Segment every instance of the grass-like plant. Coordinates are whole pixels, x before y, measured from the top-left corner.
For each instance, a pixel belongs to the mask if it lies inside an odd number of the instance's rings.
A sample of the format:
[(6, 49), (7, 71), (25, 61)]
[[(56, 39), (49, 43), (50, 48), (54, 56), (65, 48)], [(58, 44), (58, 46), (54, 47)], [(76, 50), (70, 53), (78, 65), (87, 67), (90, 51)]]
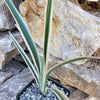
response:
[[(11, 0), (5, 0), (5, 2), (13, 16), (16, 22), (16, 25), (20, 32), (29, 51), (35, 64), (35, 68), (32, 63), (22, 48), (10, 32), (10, 35), (14, 43), (22, 56), (26, 63), (33, 75), (35, 80), (39, 87), (39, 88), (41, 91), (43, 95), (47, 95), (46, 94), (49, 89), (49, 88), (46, 88), (48, 77), (52, 71), (56, 70), (55, 69), (60, 67), (66, 64), (77, 61), (85, 59), (100, 59), (100, 58), (96, 57), (80, 57), (72, 59), (67, 60), (63, 62), (61, 62), (61, 63), (54, 66), (48, 70), (47, 69), (48, 64), (49, 50), (50, 38), (52, 22), (52, 12), (53, 0), (47, 0), (46, 5), (46, 12), (44, 32), (44, 53), (42, 62), (40, 63), (39, 57), (37, 51), (35, 44), (27, 27), (19, 13), (13, 4)], [(50, 91), (51, 90), (55, 93), (60, 100), (69, 100), (67, 96), (59, 90), (54, 88), (50, 88)]]

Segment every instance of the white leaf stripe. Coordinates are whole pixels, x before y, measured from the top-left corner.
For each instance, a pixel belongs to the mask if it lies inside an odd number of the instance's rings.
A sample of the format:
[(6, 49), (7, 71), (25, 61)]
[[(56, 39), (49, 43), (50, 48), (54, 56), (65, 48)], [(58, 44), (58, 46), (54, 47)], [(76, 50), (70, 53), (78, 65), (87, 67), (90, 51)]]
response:
[(90, 59), (90, 57), (79, 57), (71, 59), (61, 62), (61, 63), (54, 66), (48, 70), (46, 77), (48, 77), (52, 71), (53, 71), (57, 68), (61, 67), (66, 64), (70, 63), (81, 60), (86, 59)]
[(52, 90), (59, 99), (60, 100), (70, 100), (63, 92), (56, 88), (52, 88), (49, 90)]
[(66, 64), (70, 63), (81, 60), (88, 59), (95, 59), (100, 60), (100, 57), (88, 56), (84, 57), (79, 57), (67, 60), (64, 61), (59, 64), (58, 64), (54, 66), (50, 69), (48, 71), (46, 77), (48, 77), (52, 71), (53, 71), (57, 68), (61, 67)]
[(44, 63), (46, 67), (47, 65), (49, 53), (49, 49), (50, 39), (51, 32), (52, 20), (52, 7), (53, 9), (52, 5), (52, 3), (53, 5), (52, 0), (48, 0), (47, 5), (46, 14), (45, 23), (45, 27), (44, 31), (45, 29), (44, 34), (45, 32), (44, 37)]
[(35, 68), (26, 54), (22, 48), (13, 36), (9, 31), (9, 33), (15, 45), (22, 56), (27, 65), (32, 73), (37, 83), (39, 84), (39, 80), (37, 72)]
[(53, 5), (52, 0), (47, 0), (46, 7), (45, 23), (44, 28), (45, 28), (44, 31), (44, 52), (42, 65), (41, 70), (40, 82), (41, 86), (41, 89), (44, 93), (45, 91), (46, 86), (45, 77), (47, 69), (48, 62), (49, 52), (49, 44), (50, 40), (51, 28), (52, 24), (51, 26), (52, 22), (52, 3)]
[(46, 81), (51, 72), (55, 70), (57, 68), (64, 66), (66, 64), (70, 63), (81, 60), (88, 59), (95, 59), (100, 60), (100, 57), (88, 56), (84, 57), (79, 57), (71, 59), (64, 61), (61, 63), (56, 65), (49, 69), (46, 75)]

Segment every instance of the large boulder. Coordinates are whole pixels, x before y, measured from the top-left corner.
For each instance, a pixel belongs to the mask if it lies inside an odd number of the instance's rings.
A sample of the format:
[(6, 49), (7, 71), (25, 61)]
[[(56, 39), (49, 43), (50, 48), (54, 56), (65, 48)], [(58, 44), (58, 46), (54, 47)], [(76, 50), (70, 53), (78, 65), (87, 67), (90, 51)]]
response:
[[(53, 21), (53, 25), (52, 23), (53, 28), (52, 33), (50, 49), (50, 53), (54, 56), (58, 57), (64, 60), (70, 58), (81, 56), (89, 56), (93, 54), (100, 46), (100, 33), (99, 35), (100, 29), (100, 18), (92, 15), (83, 10), (78, 6), (69, 0), (54, 0)], [(20, 5), (20, 12), (23, 18), (27, 24), (34, 40), (39, 46), (43, 48), (43, 33), (44, 27), (43, 29), (44, 23), (44, 15), (45, 9), (44, 11), (45, 5), (45, 1), (47, 0), (26, 0), (25, 2)], [(79, 62), (78, 63), (78, 64), (83, 63), (85, 62), (83, 61)]]
[[(14, 26), (15, 22), (8, 9), (5, 3), (4, 4), (4, 0), (0, 0), (0, 31), (3, 31), (15, 28), (15, 24)], [(23, 1), (21, 0), (12, 0), (16, 7), (18, 8), (20, 3)]]
[[(98, 49), (100, 46), (100, 22), (100, 18), (97, 16), (95, 16), (83, 10), (78, 6), (77, 7), (76, 3), (70, 2), (73, 0), (53, 0), (54, 4), (53, 17), (53, 23), (52, 25), (53, 27), (51, 40), (50, 51), (51, 54), (57, 58), (51, 58), (50, 67), (56, 63), (54, 62), (56, 62), (70, 58), (81, 56), (90, 56), (94, 54), (95, 56), (100, 56), (100, 49)], [(100, 96), (100, 66), (98, 63), (97, 65), (93, 63), (95, 61), (88, 61), (86, 62), (82, 61), (80, 62), (71, 64), (64, 66), (66, 67), (59, 68), (50, 75), (55, 78), (60, 80), (62, 84), (66, 85), (67, 84), (68, 84), (81, 90), (92, 96), (96, 97), (99, 100)], [(44, 23), (45, 1), (47, 0), (26, 0), (25, 2), (20, 5), (20, 12), (27, 25), (36, 44), (42, 48), (43, 48), (43, 29)], [(60, 58), (60, 60), (57, 59)]]

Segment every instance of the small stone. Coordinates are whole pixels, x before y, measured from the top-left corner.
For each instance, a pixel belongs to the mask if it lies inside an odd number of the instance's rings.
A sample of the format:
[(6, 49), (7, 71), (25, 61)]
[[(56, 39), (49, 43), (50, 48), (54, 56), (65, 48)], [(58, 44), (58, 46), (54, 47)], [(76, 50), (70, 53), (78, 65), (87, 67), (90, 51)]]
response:
[[(32, 85), (28, 87), (25, 92), (20, 96), (20, 100), (24, 100), (24, 99), (22, 99), (24, 95), (25, 97), (32, 98), (33, 100), (58, 100), (58, 98), (56, 96), (52, 91), (48, 91), (45, 98), (40, 91), (37, 85), (33, 89), (32, 88), (29, 88), (33, 86), (33, 84), (35, 85), (33, 82)], [(55, 83), (51, 82), (52, 84), (50, 84), (50, 86), (49, 85), (48, 83), (50, 83), (50, 81), (47, 82), (47, 87), (49, 86), (51, 88), (52, 85), (52, 88), (55, 88), (55, 87), (58, 88), (58, 86), (57, 85), (55, 85)], [(65, 93), (64, 89), (62, 87), (59, 87), (61, 91), (63, 91)], [(32, 90), (30, 91), (30, 89)], [(33, 92), (31, 93), (31, 92)], [(23, 95), (23, 94), (25, 94)], [(30, 95), (29, 95), (30, 94)]]

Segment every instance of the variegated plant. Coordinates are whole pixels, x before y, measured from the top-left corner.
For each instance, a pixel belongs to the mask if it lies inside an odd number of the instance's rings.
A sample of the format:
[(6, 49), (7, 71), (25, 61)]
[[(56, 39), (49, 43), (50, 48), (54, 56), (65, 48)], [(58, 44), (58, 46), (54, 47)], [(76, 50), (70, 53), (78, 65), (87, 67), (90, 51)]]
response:
[[(10, 34), (11, 37), (14, 43), (22, 56), (26, 63), (33, 75), (36, 82), (39, 86), (40, 89), (44, 96), (45, 94), (46, 96), (46, 93), (49, 89), (50, 88), (46, 88), (48, 77), (52, 71), (56, 70), (55, 69), (64, 65), (72, 62), (81, 60), (86, 59), (94, 58), (95, 60), (95, 58), (99, 59), (96, 57), (80, 57), (68, 60), (65, 61), (61, 63), (54, 66), (48, 70), (47, 69), (48, 64), (49, 50), (50, 36), (51, 32), (52, 18), (52, 12), (53, 0), (47, 0), (46, 11), (45, 26), (44, 31), (45, 29), (44, 34), (44, 54), (42, 62), (42, 65), (40, 62), (39, 58), (35, 44), (27, 27), (19, 13), (13, 4), (11, 0), (5, 0), (5, 2), (13, 16), (16, 22), (16, 25), (19, 30), (30, 53), (35, 64), (35, 68), (32, 63), (22, 48), (19, 44), (15, 39), (11, 33)], [(54, 88), (52, 88), (49, 90), (52, 90), (57, 96), (60, 100), (68, 100), (68, 97), (63, 93), (59, 90)]]

